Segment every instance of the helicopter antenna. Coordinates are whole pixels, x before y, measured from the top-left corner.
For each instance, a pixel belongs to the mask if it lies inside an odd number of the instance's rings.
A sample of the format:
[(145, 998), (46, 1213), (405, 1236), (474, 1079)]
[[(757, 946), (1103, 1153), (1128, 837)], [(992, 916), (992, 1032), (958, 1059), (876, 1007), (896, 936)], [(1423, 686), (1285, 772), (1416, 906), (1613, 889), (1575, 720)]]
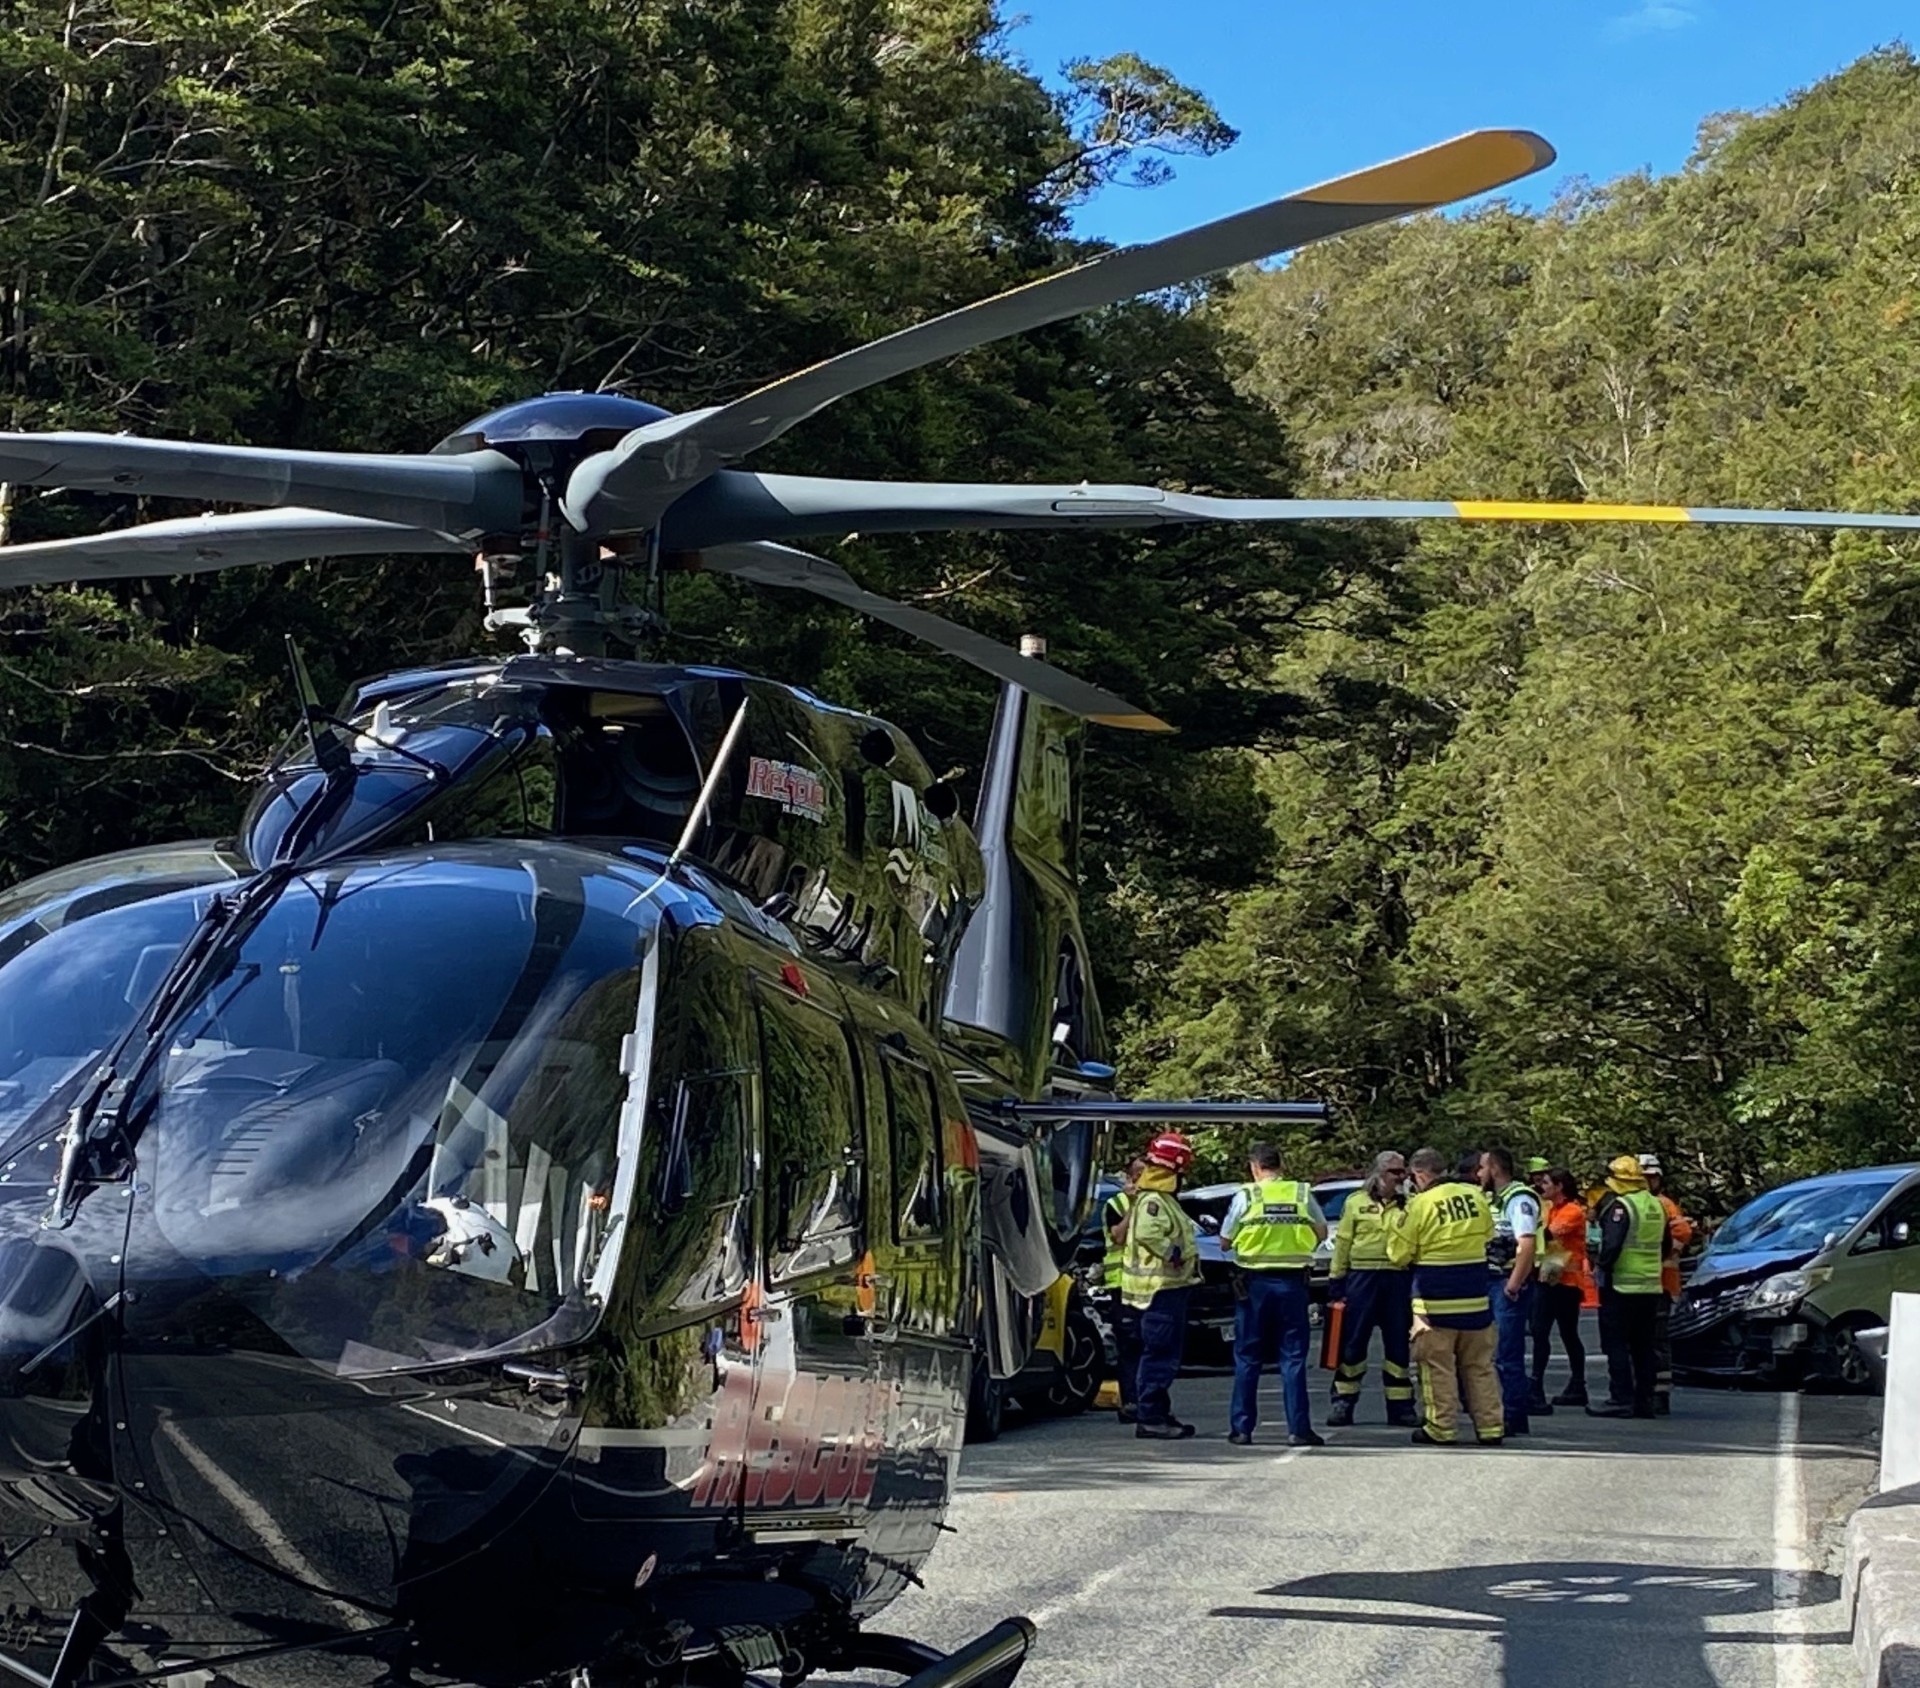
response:
[(744, 725), (749, 701), (743, 698), (720, 744), (680, 836), (666, 864), (669, 872), (687, 855), (700, 828), (724, 770), (732, 755)]
[(292, 635), (287, 635), (285, 641), (296, 694), (316, 766), (330, 778), (352, 770), (351, 753), (332, 716), (323, 709), (299, 648)]

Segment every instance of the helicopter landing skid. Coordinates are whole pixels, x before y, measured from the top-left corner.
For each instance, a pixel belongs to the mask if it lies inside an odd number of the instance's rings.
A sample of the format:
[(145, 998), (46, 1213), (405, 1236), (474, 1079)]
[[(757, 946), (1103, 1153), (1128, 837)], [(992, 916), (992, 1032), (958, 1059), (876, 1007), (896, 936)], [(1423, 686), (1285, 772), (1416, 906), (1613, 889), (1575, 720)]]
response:
[[(856, 1636), (818, 1666), (838, 1674), (869, 1671), (904, 1678), (898, 1688), (1010, 1688), (1026, 1661), (1037, 1630), (1026, 1617), (1009, 1617), (950, 1654), (903, 1637), (879, 1633)], [(777, 1688), (795, 1688), (805, 1677), (780, 1676)], [(765, 1688), (774, 1688), (774, 1682), (766, 1679)]]

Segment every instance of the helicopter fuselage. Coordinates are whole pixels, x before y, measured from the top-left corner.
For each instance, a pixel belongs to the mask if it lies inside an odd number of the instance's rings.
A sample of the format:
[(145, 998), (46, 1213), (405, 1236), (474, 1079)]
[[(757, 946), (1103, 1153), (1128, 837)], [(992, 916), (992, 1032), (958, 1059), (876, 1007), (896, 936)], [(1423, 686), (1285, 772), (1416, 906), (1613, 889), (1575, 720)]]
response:
[(390, 1669), (505, 1686), (594, 1664), (640, 1683), (800, 1673), (851, 1657), (862, 1624), (912, 1581), (937, 1537), (959, 1454), (983, 1311), (1046, 1282), (1079, 1216), (1029, 1138), (993, 1129), (976, 1104), (1020, 1086), (1034, 1052), (974, 1023), (961, 1062), (943, 1012), (955, 950), (986, 884), (978, 845), (911, 746), (885, 724), (743, 675), (528, 657), (375, 681), (344, 706), (333, 755), (294, 745), (259, 789), (235, 845), (172, 846), (61, 870), (0, 899), (0, 1500), (38, 1532), (8, 1558), (15, 1614), (7, 1655), (50, 1677), (85, 1617), (131, 1674), (184, 1659), (261, 1688)]

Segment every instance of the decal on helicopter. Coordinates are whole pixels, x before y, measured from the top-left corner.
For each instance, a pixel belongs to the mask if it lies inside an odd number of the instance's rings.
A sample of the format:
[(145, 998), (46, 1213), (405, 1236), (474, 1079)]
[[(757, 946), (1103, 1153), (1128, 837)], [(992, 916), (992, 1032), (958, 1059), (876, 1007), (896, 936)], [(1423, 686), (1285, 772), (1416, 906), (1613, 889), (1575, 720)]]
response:
[(872, 1495), (886, 1442), (887, 1423), (901, 1396), (897, 1382), (791, 1373), (777, 1399), (770, 1398), (769, 1379), (742, 1367), (731, 1370), (724, 1384), (705, 1461), (694, 1481), (691, 1499), (694, 1507), (815, 1507), (867, 1501)]
[(784, 811), (815, 822), (823, 822), (826, 814), (826, 795), (824, 783), (811, 771), (797, 764), (755, 756), (750, 758), (746, 796), (778, 802)]

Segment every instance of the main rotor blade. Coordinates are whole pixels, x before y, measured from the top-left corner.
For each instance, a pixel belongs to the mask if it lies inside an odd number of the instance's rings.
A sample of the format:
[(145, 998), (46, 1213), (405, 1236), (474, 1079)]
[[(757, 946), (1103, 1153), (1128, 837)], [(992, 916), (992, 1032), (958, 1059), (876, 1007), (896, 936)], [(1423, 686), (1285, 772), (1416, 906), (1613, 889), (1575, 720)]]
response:
[(336, 556), (434, 551), (471, 552), (471, 544), (452, 535), (302, 508), (163, 521), (100, 535), (0, 547), (0, 589), (38, 584), (183, 574)]
[(466, 536), (520, 529), (523, 481), (519, 469), (500, 452), (483, 451), (445, 455), (311, 452), (143, 439), (132, 436), (73, 433), (28, 434), (0, 433), (0, 482), (271, 507), (298, 506)]
[(1487, 130), (1467, 135), (1150, 244), (1121, 249), (877, 340), (774, 382), (724, 406), (677, 416), (634, 431), (613, 448), (582, 461), (571, 477), (561, 505), (570, 523), (589, 533), (651, 528), (674, 492), (765, 445), (798, 423), (852, 393), (979, 346), (1151, 292), (1163, 290), (1347, 231), (1447, 204), (1508, 184), (1547, 166), (1556, 155), (1546, 141), (1527, 130)]
[(726, 574), (755, 583), (806, 591), (893, 626), (1065, 710), (1110, 727), (1168, 733), (1172, 727), (1113, 694), (946, 619), (868, 591), (832, 562), (785, 546), (757, 543), (717, 546), (700, 552), (691, 565), (702, 571)]
[(997, 529), (1141, 527), (1187, 523), (1382, 520), (1440, 520), (1556, 523), (1601, 522), (1920, 530), (1920, 514), (1563, 502), (1245, 499), (1179, 493), (1146, 486), (1012, 485), (862, 481), (728, 471), (712, 477), (673, 506), (662, 525), (663, 545), (672, 550), (694, 550), (725, 542), (860, 533)]

